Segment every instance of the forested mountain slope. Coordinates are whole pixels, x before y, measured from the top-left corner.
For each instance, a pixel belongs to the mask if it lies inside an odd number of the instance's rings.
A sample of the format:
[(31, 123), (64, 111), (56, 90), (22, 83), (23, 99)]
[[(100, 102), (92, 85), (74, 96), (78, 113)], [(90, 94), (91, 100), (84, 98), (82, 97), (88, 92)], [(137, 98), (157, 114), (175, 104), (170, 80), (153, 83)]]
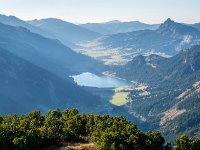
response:
[[(46, 69), (64, 78), (68, 75), (72, 73), (80, 72), (85, 71), (97, 71), (101, 70), (101, 63), (95, 61), (91, 58), (77, 53), (73, 51), (69, 48), (65, 46), (57, 40), (53, 40), (45, 38), (40, 35), (33, 33), (26, 29), (21, 27), (15, 27), (3, 24), (0, 23), (0, 47), (8, 50), (12, 53), (29, 61), (34, 64)], [(98, 65), (98, 69), (96, 68)]]
[(169, 58), (162, 58), (158, 56), (155, 58), (160, 60), (154, 61), (148, 58), (153, 56), (138, 56), (132, 61), (126, 65), (121, 67), (117, 72), (118, 76), (131, 80), (138, 80), (136, 81), (147, 83), (148, 87), (147, 89), (148, 95), (138, 96), (138, 91), (132, 91), (130, 95), (131, 100), (128, 106), (133, 111), (144, 117), (149, 124), (154, 129), (158, 129), (162, 131), (166, 137), (170, 139), (178, 137), (181, 133), (187, 133), (193, 136), (197, 135), (199, 132), (200, 120), (198, 111), (200, 106), (199, 102), (200, 94), (199, 86), (200, 76), (200, 46), (196, 46), (182, 51), (178, 54), (173, 57)]
[(54, 108), (58, 108), (62, 109), (67, 108), (78, 108), (82, 111), (87, 112), (98, 112), (95, 108), (101, 105), (100, 98), (93, 95), (85, 91), (76, 85), (72, 80), (68, 79), (65, 80), (48, 71), (29, 62), (11, 53), (7, 50), (0, 48), (0, 90), (0, 114), (12, 114), (16, 113), (20, 114), (32, 111), (33, 110), (40, 110), (46, 112), (50, 109)]
[[(69, 75), (87, 71), (99, 73), (104, 67), (101, 63), (95, 61), (89, 57), (79, 54), (64, 46), (61, 42), (43, 37), (42, 36), (31, 32), (25, 28), (21, 27), (16, 27), (3, 24), (0, 23), (0, 62), (0, 77), (1, 75), (0, 94), (1, 98), (0, 107), (1, 113), (5, 114), (29, 112), (32, 110), (36, 109), (44, 111), (57, 107), (62, 109), (67, 108), (76, 107), (83, 111), (95, 112), (100, 110), (94, 108), (93, 106), (97, 107), (101, 105), (100, 98), (93, 95), (87, 92), (77, 85)], [(87, 108), (89, 103), (92, 108)]]
[(176, 55), (172, 57), (168, 58), (166, 58), (156, 55), (144, 56), (140, 55), (133, 58), (133, 60), (129, 62), (125, 65), (124, 66), (120, 66), (116, 71), (117, 75), (121, 77), (125, 78), (129, 80), (133, 80), (141, 82), (152, 83), (156, 84), (168, 82), (174, 82), (183, 83), (184, 80), (188, 80), (189, 77), (195, 81), (197, 78), (200, 68), (199, 64), (200, 58), (200, 46), (193, 46), (192, 48), (181, 51)]

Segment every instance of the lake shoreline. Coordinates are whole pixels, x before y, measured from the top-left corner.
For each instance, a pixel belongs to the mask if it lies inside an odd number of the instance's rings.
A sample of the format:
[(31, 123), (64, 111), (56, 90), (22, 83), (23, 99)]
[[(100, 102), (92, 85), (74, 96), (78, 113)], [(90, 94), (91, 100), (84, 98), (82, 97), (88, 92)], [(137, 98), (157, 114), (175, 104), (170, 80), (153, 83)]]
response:
[(131, 82), (127, 81), (123, 79), (118, 78), (106, 75), (105, 76), (102, 72), (102, 76), (97, 75), (89, 72), (84, 72), (78, 75), (72, 75), (69, 77), (73, 78), (76, 83), (80, 86), (96, 87), (99, 88), (115, 88), (124, 86), (128, 86), (131, 85)]

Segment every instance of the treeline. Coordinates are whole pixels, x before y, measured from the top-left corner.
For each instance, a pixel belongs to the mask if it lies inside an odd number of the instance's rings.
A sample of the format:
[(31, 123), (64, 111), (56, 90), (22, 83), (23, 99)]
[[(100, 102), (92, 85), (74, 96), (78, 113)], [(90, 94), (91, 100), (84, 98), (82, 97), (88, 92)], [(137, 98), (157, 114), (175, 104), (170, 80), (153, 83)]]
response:
[[(81, 143), (94, 142), (97, 146), (97, 150), (163, 150), (163, 149), (167, 150), (171, 149), (169, 145), (163, 146), (165, 141), (162, 135), (158, 132), (154, 131), (150, 131), (145, 134), (138, 129), (134, 123), (128, 122), (125, 118), (121, 117), (111, 117), (107, 115), (99, 116), (101, 115), (85, 114), (79, 114), (78, 110), (76, 109), (61, 111), (57, 109), (48, 112), (45, 116), (40, 111), (35, 111), (25, 115), (20, 116), (16, 115), (8, 116), (0, 116), (0, 150), (39, 150), (50, 147), (52, 145), (58, 145), (62, 143)], [(187, 136), (183, 136), (177, 140), (177, 145), (173, 148), (176, 150), (195, 150), (199, 149), (200, 145), (200, 139), (192, 139)]]

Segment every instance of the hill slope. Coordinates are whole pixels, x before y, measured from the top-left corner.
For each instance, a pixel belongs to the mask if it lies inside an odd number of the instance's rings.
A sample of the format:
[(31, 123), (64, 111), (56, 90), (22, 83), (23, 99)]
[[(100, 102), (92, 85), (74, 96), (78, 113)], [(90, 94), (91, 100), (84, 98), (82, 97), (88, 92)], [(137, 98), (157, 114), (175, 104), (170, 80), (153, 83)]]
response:
[[(0, 23), (0, 64), (1, 67), (0, 72), (1, 80), (0, 89), (1, 104), (0, 108), (2, 113), (21, 113), (30, 111), (34, 109), (37, 109), (45, 111), (51, 108), (59, 107), (60, 108), (76, 107), (83, 111), (99, 111), (92, 106), (98, 107), (101, 103), (99, 98), (87, 92), (77, 85), (69, 76), (70, 75), (86, 71), (97, 72), (101, 70), (102, 65), (88, 57), (77, 53), (66, 47), (58, 41), (45, 38), (40, 35), (33, 33), (22, 27), (15, 27), (3, 24)], [(92, 107), (88, 108), (88, 103)]]
[(45, 38), (37, 34), (33, 33), (26, 29), (21, 27), (14, 27), (6, 25), (0, 23), (0, 47), (8, 50), (12, 53), (29, 61), (34, 64), (35, 64), (52, 72), (64, 78), (68, 75), (73, 73), (85, 71), (96, 71), (100, 70), (93, 66), (99, 66), (101, 69), (101, 64), (93, 60), (89, 57), (77, 53), (73, 51), (69, 48), (64, 46), (63, 44), (56, 40), (53, 40)]
[(82, 111), (89, 112), (93, 112), (96, 110), (92, 107), (98, 107), (96, 106), (101, 105), (100, 98), (96, 97), (77, 86), (71, 79), (65, 80), (53, 74), (48, 71), (33, 64), (17, 56), (12, 54), (7, 50), (0, 48), (0, 90), (0, 114), (10, 114), (17, 113), (19, 114), (29, 112), (36, 109), (41, 111), (46, 112), (50, 109), (55, 108), (60, 108), (60, 109), (77, 107)]

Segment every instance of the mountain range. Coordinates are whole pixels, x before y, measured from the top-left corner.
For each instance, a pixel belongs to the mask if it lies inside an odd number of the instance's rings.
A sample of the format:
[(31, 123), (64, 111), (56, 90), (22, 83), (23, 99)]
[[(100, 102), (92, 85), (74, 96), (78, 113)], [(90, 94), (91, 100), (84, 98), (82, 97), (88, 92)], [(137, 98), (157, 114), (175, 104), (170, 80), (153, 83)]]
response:
[(81, 26), (95, 32), (97, 32), (103, 35), (113, 34), (122, 33), (130, 32), (140, 30), (150, 29), (153, 30), (157, 29), (160, 26), (157, 24), (147, 24), (137, 21), (125, 22), (121, 22), (117, 20), (113, 20), (115, 21), (111, 21), (103, 23), (92, 23), (80, 24), (80, 26)]
[(77, 25), (64, 21), (59, 19), (53, 18), (47, 18), (49, 19), (36, 20), (28, 21), (28, 23), (44, 31), (53, 34), (51, 35), (55, 35), (56, 38), (62, 42), (67, 45), (66, 40), (67, 42), (69, 41), (74, 44), (78, 44), (77, 43), (86, 41), (91, 40), (100, 36), (100, 34), (96, 32), (92, 31)]
[[(38, 28), (34, 26), (33, 26), (25, 21), (22, 20), (14, 16), (12, 16), (0, 15), (0, 21), (1, 23), (6, 24), (12, 26), (20, 26), (25, 28), (29, 30), (34, 33), (36, 33), (48, 38), (52, 39), (56, 39), (58, 38), (54, 35)], [(66, 44), (68, 46), (72, 47), (74, 44), (66, 40), (64, 44)]]
[[(126, 63), (132, 59), (133, 57), (141, 54), (146, 55), (154, 54), (158, 54), (162, 56), (168, 56), (166, 57), (172, 56), (178, 53), (181, 49), (189, 48), (194, 45), (200, 44), (200, 31), (195, 28), (181, 23), (177, 23), (170, 19), (168, 19), (163, 23), (155, 30), (142, 30), (131, 32), (108, 35), (100, 37), (85, 44), (80, 45), (80, 48), (77, 50), (85, 54), (87, 54), (93, 57), (99, 56), (100, 57), (96, 58), (108, 64), (110, 63), (106, 60), (113, 56), (114, 63), (110, 64), (122, 64)], [(108, 54), (106, 55), (99, 55), (99, 51), (100, 52), (104, 51)]]
[(39, 20), (25, 21), (22, 20), (14, 16), (12, 16), (0, 15), (0, 22), (8, 25), (15, 26), (20, 26), (25, 28), (31, 31), (31, 32), (39, 34), (43, 36), (51, 39), (55, 39), (59, 40), (64, 44), (69, 47), (73, 47), (79, 42), (90, 40), (98, 37), (100, 34), (89, 30), (74, 24), (67, 22), (63, 21), (59, 19), (52, 18)]
[[(121, 33), (131, 32), (141, 30), (145, 30), (147, 29), (152, 30), (156, 30), (161, 25), (159, 24), (149, 24), (143, 23), (139, 21), (122, 22), (117, 20), (112, 20), (114, 21), (111, 21), (103, 23), (92, 23), (78, 24), (81, 26), (90, 30), (101, 34), (104, 35), (114, 34)], [(193, 24), (186, 24), (193, 27), (199, 30), (200, 30), (200, 23), (197, 23)]]

